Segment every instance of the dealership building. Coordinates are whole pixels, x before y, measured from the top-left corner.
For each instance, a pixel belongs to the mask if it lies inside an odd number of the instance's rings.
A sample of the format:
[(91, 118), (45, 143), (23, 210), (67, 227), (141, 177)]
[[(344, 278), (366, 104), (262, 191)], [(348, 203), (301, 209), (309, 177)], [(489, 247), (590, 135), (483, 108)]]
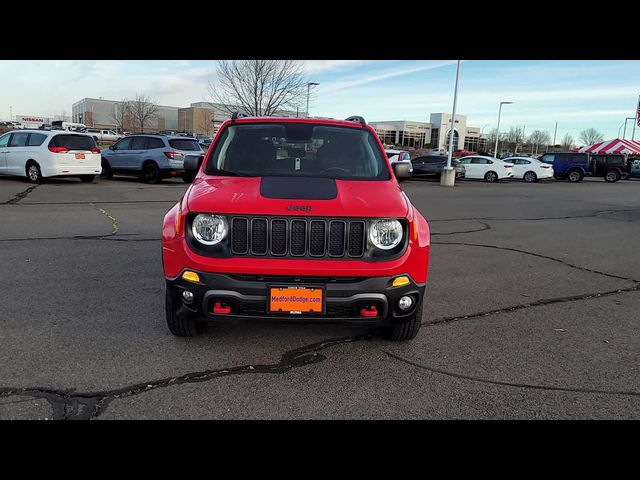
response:
[[(178, 107), (158, 105), (156, 115), (146, 123), (144, 130), (146, 133), (169, 132), (182, 132), (194, 134), (201, 134), (211, 136), (215, 134), (222, 123), (231, 117), (224, 104), (205, 102), (195, 102), (184, 108)], [(122, 111), (118, 115), (118, 108), (122, 109), (123, 102), (119, 101), (90, 98), (85, 98), (73, 104), (72, 109), (72, 122), (80, 123), (92, 128), (109, 129), (116, 129), (116, 118), (122, 118)], [(132, 120), (133, 119), (125, 117), (119, 129), (127, 131), (138, 131)], [(280, 111), (279, 115), (296, 117), (296, 112), (288, 111)]]
[[(419, 148), (448, 149), (449, 138), (451, 130), (451, 114), (443, 113), (432, 113), (430, 117), (430, 122), (404, 121), (378, 121), (370, 122), (384, 144), (407, 147)], [(467, 126), (467, 116), (456, 114), (455, 119), (455, 124), (453, 128), (454, 149), (462, 149), (472, 151), (487, 150), (487, 134), (482, 134), (480, 128)]]

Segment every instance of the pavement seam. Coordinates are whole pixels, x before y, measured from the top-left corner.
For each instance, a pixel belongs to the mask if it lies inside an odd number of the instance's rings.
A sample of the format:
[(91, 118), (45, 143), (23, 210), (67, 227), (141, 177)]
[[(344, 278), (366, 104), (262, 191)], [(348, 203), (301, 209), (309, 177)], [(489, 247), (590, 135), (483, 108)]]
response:
[(21, 192), (17, 193), (14, 197), (7, 201), (0, 203), (0, 205), (12, 205), (17, 204), (21, 200), (25, 198), (34, 190), (40, 185), (37, 184), (32, 186)]
[(112, 241), (131, 242), (154, 241), (162, 241), (158, 238), (145, 238), (139, 239), (123, 238), (121, 237), (139, 235), (134, 233), (130, 233), (128, 234), (119, 234), (115, 239), (113, 234), (99, 235), (88, 235), (84, 236), (80, 235), (75, 236), (51, 237), (38, 237), (24, 238), (4, 239), (0, 239), (0, 242), (38, 241), (65, 240), (105, 240)]
[(112, 231), (110, 235), (116, 235), (119, 229), (116, 218), (111, 215), (105, 210), (99, 207), (93, 203), (90, 203), (90, 205), (95, 207), (96, 208), (111, 221), (112, 227)]
[(418, 363), (382, 349), (379, 349), (384, 353), (397, 360), (421, 369), (435, 373), (456, 378), (501, 386), (541, 390), (546, 391), (557, 391), (570, 393), (601, 394), (623, 396), (640, 396), (640, 392), (634, 391), (603, 390), (597, 389), (549, 386), (493, 380), (481, 377), (461, 374), (441, 369)]

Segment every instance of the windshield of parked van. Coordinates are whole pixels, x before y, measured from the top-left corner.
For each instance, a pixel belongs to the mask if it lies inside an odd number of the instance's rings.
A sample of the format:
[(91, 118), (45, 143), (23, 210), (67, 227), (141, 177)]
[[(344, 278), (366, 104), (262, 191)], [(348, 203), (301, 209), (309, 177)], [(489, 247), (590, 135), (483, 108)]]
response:
[(208, 158), (205, 173), (216, 175), (259, 176), (299, 176), (357, 180), (388, 180), (390, 176), (386, 161), (373, 135), (366, 129), (303, 123), (288, 123), (239, 124), (228, 126), (217, 141), (215, 148)]

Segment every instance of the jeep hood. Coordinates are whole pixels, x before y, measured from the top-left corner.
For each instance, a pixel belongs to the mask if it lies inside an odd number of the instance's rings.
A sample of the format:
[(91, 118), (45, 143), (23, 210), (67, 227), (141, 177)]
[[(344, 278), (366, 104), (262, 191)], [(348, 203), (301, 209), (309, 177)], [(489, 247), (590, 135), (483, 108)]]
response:
[[(207, 212), (224, 214), (302, 216), (349, 217), (406, 217), (408, 210), (407, 201), (395, 179), (387, 181), (371, 181), (337, 180), (329, 182), (324, 178), (316, 179), (316, 188), (308, 182), (313, 179), (306, 178), (305, 183), (310, 186), (305, 193), (300, 187), (301, 177), (278, 177), (278, 184), (270, 180), (274, 177), (235, 177), (206, 176), (196, 178), (186, 194), (188, 210), (195, 212)], [(286, 188), (289, 181), (291, 188)]]

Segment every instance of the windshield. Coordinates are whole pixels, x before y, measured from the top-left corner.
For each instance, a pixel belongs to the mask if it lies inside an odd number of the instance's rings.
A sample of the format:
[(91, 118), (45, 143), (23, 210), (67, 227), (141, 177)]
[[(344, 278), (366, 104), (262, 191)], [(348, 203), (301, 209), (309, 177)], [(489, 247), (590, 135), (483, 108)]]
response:
[(225, 129), (208, 159), (204, 173), (246, 176), (306, 176), (356, 180), (388, 180), (390, 176), (386, 161), (373, 135), (366, 129), (303, 123), (253, 123), (230, 125)]

